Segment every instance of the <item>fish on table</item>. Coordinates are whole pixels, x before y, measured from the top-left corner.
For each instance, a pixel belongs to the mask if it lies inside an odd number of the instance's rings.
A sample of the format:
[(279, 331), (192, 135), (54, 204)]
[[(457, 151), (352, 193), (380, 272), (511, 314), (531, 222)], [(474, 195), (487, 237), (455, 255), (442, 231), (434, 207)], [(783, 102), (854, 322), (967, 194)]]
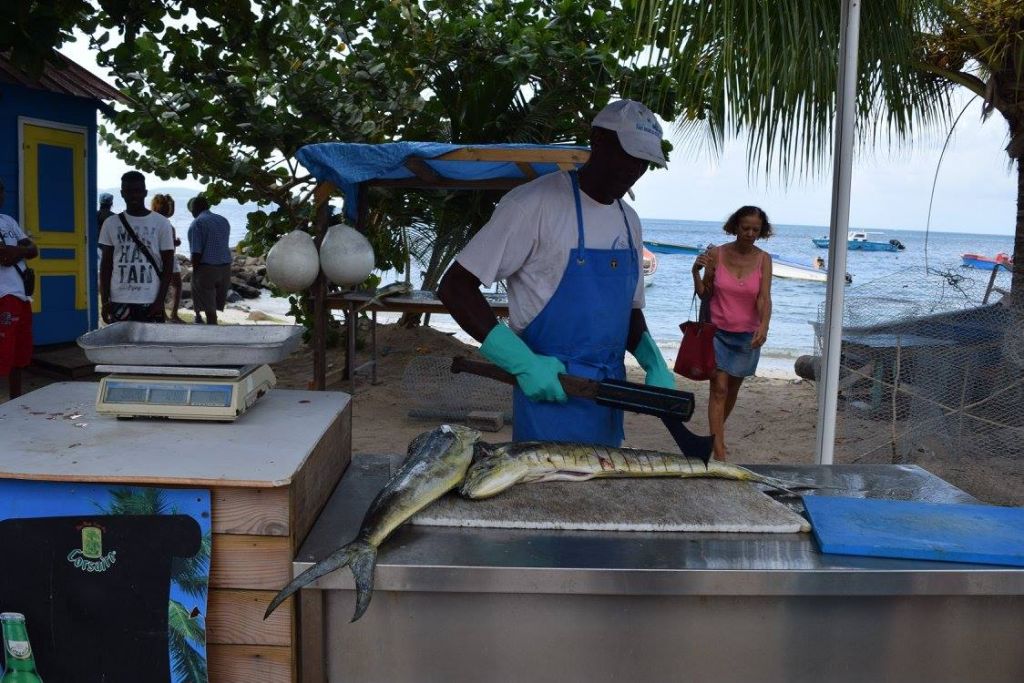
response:
[(675, 477), (682, 478), (715, 478), (759, 483), (791, 493), (791, 489), (809, 487), (805, 485), (787, 482), (758, 474), (744, 467), (714, 460), (705, 465), (702, 460), (679, 454), (637, 449), (611, 447), (574, 443), (546, 442), (522, 442), (493, 445), (481, 442), (477, 444), (477, 454), (460, 488), (461, 495), (471, 499), (489, 498), (516, 484), (551, 481), (583, 481), (596, 478)]
[(556, 442), (524, 442), (493, 445), (479, 442), (480, 432), (463, 426), (443, 425), (414, 438), (410, 445), (406, 459), (370, 504), (355, 538), (296, 577), (273, 598), (265, 614), (265, 619), (285, 600), (303, 587), (334, 570), (349, 566), (354, 576), (357, 595), (353, 623), (364, 614), (371, 600), (378, 549), (394, 530), (449, 491), (458, 488), (461, 495), (471, 499), (489, 498), (517, 484), (558, 480), (583, 481), (595, 478), (639, 477), (719, 478), (763, 484), (789, 492), (795, 488), (816, 488), (763, 476), (742, 467), (712, 460), (707, 466), (699, 459), (663, 452)]
[(296, 577), (274, 597), (265, 614), (265, 619), (287, 598), (303, 587), (324, 575), (342, 567), (349, 566), (354, 576), (357, 594), (356, 608), (352, 621), (358, 620), (368, 607), (372, 595), (377, 549), (392, 532), (422, 509), (460, 484), (473, 459), (474, 445), (481, 435), (478, 431), (460, 426), (443, 425), (415, 438), (410, 444), (406, 459), (371, 503), (355, 538)]

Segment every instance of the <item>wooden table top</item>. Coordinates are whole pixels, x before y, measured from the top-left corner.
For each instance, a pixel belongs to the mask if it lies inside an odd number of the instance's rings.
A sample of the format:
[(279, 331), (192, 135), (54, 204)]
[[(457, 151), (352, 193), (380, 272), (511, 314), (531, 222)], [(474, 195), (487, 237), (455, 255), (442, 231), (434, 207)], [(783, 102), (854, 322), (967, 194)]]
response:
[(233, 423), (136, 418), (128, 421), (96, 414), (95, 404), (99, 383), (66, 382), (52, 384), (0, 405), (0, 478), (57, 481), (110, 482), (145, 484), (261, 488), (288, 486), (333, 422), (351, 400), (346, 393), (273, 389)]

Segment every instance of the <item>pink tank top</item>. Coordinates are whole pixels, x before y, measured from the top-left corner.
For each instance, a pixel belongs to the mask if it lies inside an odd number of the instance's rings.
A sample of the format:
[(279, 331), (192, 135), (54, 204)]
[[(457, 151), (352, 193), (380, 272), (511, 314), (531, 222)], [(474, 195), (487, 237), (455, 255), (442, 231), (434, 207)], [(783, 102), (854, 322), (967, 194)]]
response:
[(757, 299), (760, 289), (762, 274), (763, 252), (759, 257), (756, 269), (742, 279), (737, 279), (724, 265), (720, 251), (714, 278), (714, 287), (710, 305), (711, 321), (720, 329), (731, 332), (755, 332), (759, 326), (760, 320), (757, 308)]

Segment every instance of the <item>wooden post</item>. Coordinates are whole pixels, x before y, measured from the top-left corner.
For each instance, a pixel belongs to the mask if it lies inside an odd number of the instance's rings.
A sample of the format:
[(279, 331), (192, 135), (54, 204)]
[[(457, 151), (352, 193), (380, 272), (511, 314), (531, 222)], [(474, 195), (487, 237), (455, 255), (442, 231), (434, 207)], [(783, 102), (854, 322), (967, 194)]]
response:
[[(355, 389), (354, 380), (355, 357), (358, 314), (356, 313), (357, 307), (354, 303), (346, 308), (346, 324), (348, 328), (346, 352), (344, 368), (343, 379), (350, 383), (350, 390), (353, 394)], [(362, 234), (366, 236), (369, 215), (368, 208), (368, 191), (365, 184), (359, 184), (357, 192), (357, 205), (355, 229)]]
[[(326, 304), (327, 286), (326, 279), (321, 269), (311, 289), (314, 307), (313, 314), (313, 368), (314, 390), (323, 391), (326, 387), (326, 342), (329, 310)], [(315, 209), (314, 230), (314, 240), (318, 250), (326, 233), (328, 217), (328, 201), (335, 187), (330, 183), (325, 182), (318, 185), (314, 194)]]

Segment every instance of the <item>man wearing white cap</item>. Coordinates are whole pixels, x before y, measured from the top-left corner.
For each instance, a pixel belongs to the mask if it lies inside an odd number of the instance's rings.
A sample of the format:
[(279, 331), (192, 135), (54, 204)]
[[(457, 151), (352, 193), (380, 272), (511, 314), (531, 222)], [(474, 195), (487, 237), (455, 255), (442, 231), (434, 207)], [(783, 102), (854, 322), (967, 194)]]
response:
[[(674, 389), (674, 378), (648, 331), (643, 314), (642, 239), (639, 217), (622, 199), (652, 163), (665, 167), (661, 127), (651, 110), (636, 101), (623, 100), (608, 104), (592, 121), (590, 158), (579, 171), (550, 173), (508, 192), (498, 204), (490, 220), (464, 248), (441, 282), (438, 294), (462, 329), (482, 343), (481, 354), (516, 377), (513, 438), (517, 441), (556, 440), (619, 446), (623, 438), (623, 412), (565, 395), (558, 379), (559, 372), (600, 380), (625, 378), (624, 353), (628, 349), (646, 370), (646, 384)], [(499, 324), (478, 288), (499, 280), (506, 280), (510, 312), (509, 326)]]

